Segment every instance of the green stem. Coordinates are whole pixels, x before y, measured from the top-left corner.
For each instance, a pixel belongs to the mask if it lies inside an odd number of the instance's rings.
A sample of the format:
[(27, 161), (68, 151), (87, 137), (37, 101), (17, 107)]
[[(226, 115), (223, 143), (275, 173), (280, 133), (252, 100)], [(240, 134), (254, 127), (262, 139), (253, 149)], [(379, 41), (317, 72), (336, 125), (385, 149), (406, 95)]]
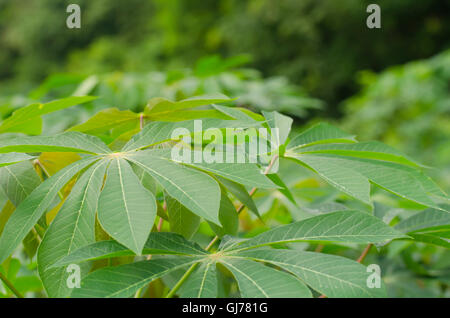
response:
[(181, 278), (172, 289), (166, 296), (166, 298), (172, 298), (174, 295), (179, 289), (183, 284), (189, 277), (196, 268), (197, 267), (199, 263), (194, 263), (184, 274)]
[[(172, 289), (166, 296), (166, 298), (170, 298), (174, 296), (175, 294), (196, 268), (197, 267), (199, 263), (195, 263), (188, 269)], [(267, 175), (269, 173), (275, 162), (278, 158), (278, 155), (274, 155), (271, 160), (271, 161), (268, 166), (264, 172), (264, 175)], [(219, 240), (219, 236), (215, 236), (205, 249), (207, 251), (209, 251), (215, 243)], [(238, 215), (245, 208), (245, 204), (241, 204), (237, 211)], [(253, 196), (257, 190), (255, 186), (249, 193), (250, 196)]]
[(23, 296), (14, 286), (1, 272), (0, 274), (0, 280), (4, 282), (4, 283), (14, 294), (17, 298), (24, 298)]

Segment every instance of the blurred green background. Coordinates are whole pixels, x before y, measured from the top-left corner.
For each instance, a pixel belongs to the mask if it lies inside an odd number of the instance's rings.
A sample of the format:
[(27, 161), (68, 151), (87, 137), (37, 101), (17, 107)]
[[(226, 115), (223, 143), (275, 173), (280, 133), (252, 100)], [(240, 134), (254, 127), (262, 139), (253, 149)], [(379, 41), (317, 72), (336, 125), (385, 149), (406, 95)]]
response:
[(363, 139), (381, 139), (428, 164), (445, 170), (445, 176), (435, 173), (447, 190), (450, 183), (449, 116), (450, 54), (447, 50), (450, 43), (450, 0), (428, 0), (376, 1), (381, 7), (381, 29), (370, 29), (366, 27), (367, 7), (371, 0), (248, 0), (147, 0), (78, 0), (81, 10), (81, 29), (66, 28), (66, 6), (74, 1), (50, 0), (0, 0), (0, 111), (3, 117), (11, 113), (14, 109), (34, 100), (46, 100), (72, 94), (97, 94), (103, 97), (85, 116), (73, 113), (70, 122), (51, 125), (50, 132), (55, 132), (86, 118), (93, 112), (106, 107), (141, 109), (149, 98), (157, 96), (179, 99), (206, 93), (221, 92), (238, 98), (238, 104), (255, 110), (274, 109), (293, 116), (302, 124), (322, 118), (336, 121)]
[[(112, 107), (141, 111), (150, 98), (160, 96), (177, 100), (197, 95), (219, 92), (238, 99), (235, 103), (255, 111), (276, 110), (294, 117), (297, 131), (322, 120), (330, 121), (357, 135), (361, 141), (375, 139), (386, 142), (431, 167), (428, 172), (449, 194), (450, 183), (450, 0), (276, 0), (68, 0), (0, 0), (0, 119), (8, 117), (15, 109), (36, 101), (46, 101), (70, 95), (96, 95), (102, 97), (88, 105), (45, 116), (44, 134), (60, 132), (85, 120), (101, 109)], [(443, 282), (450, 283), (450, 252), (427, 245), (393, 245), (377, 260), (393, 270), (385, 280), (390, 284), (390, 296), (426, 297), (439, 295)], [(334, 210), (343, 201), (340, 194), (302, 172), (293, 173), (287, 164), (280, 172), (303, 208), (299, 209), (282, 200), (276, 193), (262, 193), (257, 202), (268, 224), (289, 222), (293, 218), (301, 218), (304, 212)], [(386, 216), (417, 208), (404, 202), (395, 203), (377, 195), (374, 199), (390, 207), (376, 205), (375, 214)], [(81, 6), (81, 29), (67, 29), (66, 24), (66, 8), (72, 2)], [(370, 29), (366, 27), (367, 5), (375, 2), (381, 6), (381, 29)], [(251, 235), (260, 230), (255, 221), (244, 217), (242, 227)], [(328, 246), (323, 252), (338, 253), (354, 253), (342, 247)], [(448, 270), (438, 281), (422, 279), (442, 269)], [(34, 275), (26, 285), (39, 290), (39, 282)], [(422, 280), (419, 287), (414, 280), (419, 276)]]

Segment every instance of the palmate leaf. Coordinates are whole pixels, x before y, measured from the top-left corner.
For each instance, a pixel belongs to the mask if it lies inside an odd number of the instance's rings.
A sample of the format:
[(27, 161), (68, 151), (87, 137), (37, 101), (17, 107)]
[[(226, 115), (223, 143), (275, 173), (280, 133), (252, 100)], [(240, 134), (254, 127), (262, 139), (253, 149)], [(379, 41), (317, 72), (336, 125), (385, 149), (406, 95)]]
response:
[(365, 203), (369, 203), (370, 182), (399, 196), (426, 206), (438, 208), (429, 195), (445, 197), (446, 196), (433, 181), (422, 172), (420, 165), (400, 152), (379, 142), (372, 142), (354, 143), (354, 139), (338, 129), (328, 125), (317, 125), (293, 139), (285, 155), (289, 158), (293, 158), (314, 171), (331, 184), (347, 194)]
[(78, 161), (62, 169), (56, 174), (42, 183), (23, 201), (22, 201), (8, 221), (0, 238), (0, 264), (6, 259), (21, 242), (43, 214), (45, 213), (57, 195), (60, 188), (70, 181), (74, 175), (87, 166), (95, 162), (98, 158), (87, 158)]
[[(207, 255), (207, 252), (201, 248), (198, 244), (187, 240), (182, 236), (174, 233), (166, 232), (151, 232), (144, 248), (142, 254), (168, 255), (203, 256)], [(101, 241), (82, 247), (54, 263), (50, 268), (63, 266), (74, 263), (75, 264), (93, 260), (97, 260), (102, 259), (121, 256), (136, 255), (131, 250), (113, 240)]]
[(367, 279), (369, 275), (366, 270), (366, 267), (354, 261), (338, 256), (318, 253), (289, 250), (269, 249), (263, 250), (255, 250), (239, 252), (235, 255), (245, 258), (269, 263), (284, 269), (299, 277), (305, 283), (310, 286), (318, 292), (330, 297), (385, 297), (386, 295), (384, 284), (381, 288), (368, 288), (367, 283)]
[(34, 157), (21, 153), (0, 153), (0, 167), (1, 167), (18, 163), (24, 161), (29, 160), (34, 158)]
[[(71, 291), (67, 286), (66, 282), (67, 276), (66, 268), (49, 269), (49, 266), (57, 260), (67, 255), (81, 247), (89, 244), (95, 242), (95, 216), (97, 208), (97, 202), (103, 182), (105, 172), (108, 161), (102, 160), (93, 165), (81, 176), (48, 229), (40, 245), (38, 252), (38, 264), (39, 274), (49, 297), (65, 297), (69, 296)], [(89, 269), (83, 268), (82, 274)]]
[(113, 159), (108, 169), (104, 188), (100, 196), (98, 206), (98, 218), (104, 230), (112, 237), (132, 250), (137, 254), (140, 254), (143, 248), (156, 217), (156, 200), (153, 194), (144, 187), (134, 173), (129, 163), (123, 159), (118, 157)]
[(42, 129), (42, 121), (40, 116), (63, 109), (76, 105), (88, 102), (96, 99), (96, 97), (88, 96), (74, 96), (62, 99), (43, 104), (37, 103), (21, 108), (14, 112), (12, 116), (7, 119), (0, 124), (0, 133), (13, 132), (17, 132), (31, 134), (40, 134)]
[(258, 235), (250, 239), (234, 245), (226, 250), (241, 250), (278, 243), (286, 243), (302, 241), (327, 241), (340, 242), (363, 243), (375, 243), (405, 237), (403, 234), (393, 229), (377, 218), (362, 212), (350, 210), (330, 213), (313, 217), (287, 225), (278, 227)]
[[(369, 274), (364, 266), (354, 261), (338, 256), (302, 251), (259, 248), (262, 244), (252, 244), (243, 248), (238, 243), (213, 254), (207, 254), (203, 251), (197, 254), (190, 254), (197, 258), (182, 259), (180, 264), (170, 264), (176, 269), (183, 268), (185, 264), (201, 263), (179, 292), (181, 297), (217, 297), (215, 263), (219, 263), (228, 268), (236, 279), (242, 297), (311, 297), (311, 292), (306, 285), (329, 297), (385, 297), (384, 285), (379, 288), (371, 289), (366, 285)], [(82, 289), (73, 292), (73, 297), (129, 297), (141, 287), (157, 278), (167, 274), (171, 271), (166, 267), (160, 268), (160, 259), (157, 259), (153, 269), (151, 261), (131, 264), (110, 268), (101, 269), (88, 275), (82, 283)], [(93, 243), (101, 248), (96, 249), (85, 247), (68, 256), (61, 265), (69, 263), (122, 255), (126, 251), (116, 248), (111, 250), (112, 242)], [(396, 233), (385, 224), (383, 229), (378, 228), (382, 222), (359, 211), (360, 214), (377, 221), (365, 228), (366, 238), (358, 237), (357, 242), (375, 241), (372, 235), (376, 232), (376, 240), (396, 237), (401, 238), (402, 234), (387, 234)], [(187, 242), (179, 236), (179, 242), (172, 241), (167, 250), (174, 250), (178, 244), (183, 251)], [(265, 242), (265, 246), (289, 241), (285, 239), (279, 240), (276, 235), (271, 235), (274, 240)], [(286, 270), (289, 274), (253, 261), (268, 263)], [(317, 234), (316, 240), (325, 241), (331, 239), (325, 231), (322, 236)], [(362, 222), (357, 219), (348, 219), (355, 228)], [(327, 221), (329, 227), (335, 226), (339, 220), (335, 219)], [(288, 234), (293, 232), (286, 228), (281, 232), (297, 238), (297, 236)], [(153, 237), (156, 243), (162, 233), (155, 233)], [(314, 224), (307, 224), (308, 228), (314, 227)], [(322, 215), (328, 216), (341, 212)], [(322, 221), (315, 225), (320, 227)]]
[(96, 137), (87, 135), (77, 132), (67, 132), (53, 136), (42, 136), (20, 137), (4, 140), (0, 146), (0, 153), (21, 152), (70, 152), (94, 154), (107, 154), (112, 152), (101, 140)]

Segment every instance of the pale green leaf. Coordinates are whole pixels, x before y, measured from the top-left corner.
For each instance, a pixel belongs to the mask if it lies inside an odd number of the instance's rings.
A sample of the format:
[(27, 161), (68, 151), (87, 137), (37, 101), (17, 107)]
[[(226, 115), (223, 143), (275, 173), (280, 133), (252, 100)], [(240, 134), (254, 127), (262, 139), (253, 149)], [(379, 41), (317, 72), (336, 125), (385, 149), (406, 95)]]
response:
[(221, 226), (220, 227), (214, 224), (209, 223), (214, 232), (220, 237), (227, 235), (236, 235), (238, 231), (239, 223), (238, 215), (235, 207), (231, 201), (228, 197), (226, 191), (222, 188), (220, 204), (219, 214), (219, 218)]
[(347, 133), (344, 131), (338, 128), (326, 123), (320, 123), (303, 132), (292, 139), (288, 146), (289, 149), (301, 147), (308, 146), (316, 144), (331, 143), (351, 143), (355, 142), (355, 136)]
[(133, 295), (141, 288), (152, 281), (169, 273), (185, 267), (199, 261), (199, 258), (179, 256), (177, 258), (153, 259), (149, 261), (143, 261), (112, 267), (103, 268), (90, 274), (81, 281), (81, 288), (74, 289), (71, 296), (75, 298), (120, 298), (129, 297)]
[(68, 132), (52, 136), (40, 136), (20, 137), (4, 140), (0, 146), (0, 153), (17, 152), (70, 152), (96, 154), (104, 154), (111, 153), (111, 151), (101, 140), (96, 137), (87, 135), (77, 132)]
[(218, 285), (217, 277), (216, 266), (215, 262), (206, 262), (201, 264), (197, 269), (182, 286), (179, 292), (181, 298), (216, 298), (218, 294)]
[[(87, 96), (74, 96), (62, 99), (43, 104), (39, 103), (32, 104), (28, 106), (19, 109), (12, 114), (13, 115), (0, 124), (0, 133), (11, 132), (16, 132), (34, 134), (41, 134), (41, 125), (40, 116), (66, 108), (94, 100), (97, 97)], [(36, 120), (40, 121), (38, 125), (35, 124)]]
[(50, 178), (46, 180), (41, 184), (23, 201), (19, 205), (16, 210), (7, 223), (0, 239), (0, 264), (11, 254), (50, 206), (61, 188), (71, 180), (73, 176), (88, 165), (93, 163), (98, 158), (87, 158), (78, 161), (64, 168)]
[[(142, 254), (162, 255), (169, 254), (195, 256), (200, 256), (208, 254), (196, 243), (188, 241), (182, 236), (174, 233), (166, 232), (151, 232), (144, 248)], [(69, 255), (60, 259), (51, 266), (49, 267), (59, 267), (74, 263), (75, 264), (84, 262), (94, 260), (123, 256), (136, 255), (132, 251), (115, 241), (110, 240), (108, 241), (101, 241), (80, 248)]]
[(293, 119), (287, 116), (281, 114), (275, 111), (270, 112), (262, 111), (263, 114), (270, 129), (270, 132), (272, 136), (272, 139), (275, 143), (277, 148), (285, 143), (289, 135), (293, 121)]
[(23, 162), (18, 164), (11, 166), (0, 168), (0, 185), (8, 198), (16, 207), (41, 183), (41, 181), (35, 170), (30, 162)]
[(307, 286), (294, 276), (274, 269), (258, 263), (244, 259), (232, 258), (221, 258), (220, 261), (223, 264), (232, 272), (238, 283), (240, 293), (242, 298), (308, 298), (312, 297), (312, 293)]
[(254, 202), (252, 198), (249, 194), (245, 187), (240, 184), (224, 178), (218, 177), (218, 179), (225, 187), (228, 191), (232, 194), (243, 204), (252, 212), (258, 217), (260, 218), (260, 215), (255, 203)]
[(155, 220), (157, 207), (154, 195), (143, 186), (127, 161), (121, 158), (117, 158), (112, 160), (107, 172), (107, 176), (104, 188), (99, 198), (98, 211), (98, 219), (105, 231), (116, 240), (131, 249), (137, 254), (141, 253)]
[(313, 217), (287, 225), (277, 227), (234, 246), (232, 249), (246, 249), (279, 243), (285, 243), (303, 241), (326, 241), (341, 242), (364, 243), (376, 243), (399, 238), (405, 237), (403, 234), (393, 229), (377, 218), (366, 213), (357, 211), (343, 211), (330, 213)]
[(144, 113), (150, 118), (154, 120), (159, 120), (159, 116), (160, 117), (168, 113), (175, 112), (181, 110), (193, 108), (218, 103), (228, 102), (234, 100), (220, 94), (210, 95), (200, 96), (194, 97), (176, 102), (171, 101), (164, 98), (155, 98), (151, 99), (145, 109)]
[[(68, 275), (65, 268), (49, 269), (49, 266), (57, 260), (68, 255), (79, 248), (95, 242), (95, 217), (97, 208), (97, 204), (108, 162), (107, 160), (102, 160), (90, 167), (79, 179), (48, 229), (40, 245), (38, 253), (38, 263), (39, 275), (43, 283), (49, 297), (66, 297), (70, 295), (71, 291), (67, 286), (66, 280)], [(82, 269), (82, 273), (89, 270), (88, 267)]]
[(339, 256), (310, 252), (274, 249), (267, 249), (263, 250), (245, 251), (237, 254), (237, 255), (254, 260), (267, 262), (284, 269), (299, 277), (305, 283), (320, 293), (324, 294), (328, 297), (350, 298), (363, 297), (386, 297), (386, 293), (384, 285), (379, 288), (369, 288), (367, 285), (367, 279), (372, 272), (367, 272), (366, 267), (354, 261)]
[(176, 200), (169, 196), (170, 195), (165, 195), (165, 199), (167, 204), (167, 212), (169, 216), (170, 231), (183, 235), (186, 239), (190, 239), (195, 233), (198, 229), (200, 224), (200, 217), (193, 213)]
[(142, 168), (150, 174), (165, 190), (168, 194), (194, 213), (214, 223), (219, 224), (218, 214), (220, 201), (220, 188), (217, 182), (211, 177), (199, 171), (174, 162), (168, 159), (157, 156), (153, 156), (151, 151), (141, 151), (134, 154), (127, 155), (126, 159), (134, 163)]
[(0, 167), (1, 167), (18, 163), (24, 161), (29, 160), (34, 158), (34, 157), (21, 153), (0, 153)]
[(96, 134), (105, 132), (120, 125), (128, 122), (133, 121), (139, 122), (139, 116), (140, 115), (128, 110), (122, 111), (116, 108), (109, 108), (100, 111), (88, 120), (81, 124), (70, 128), (69, 131), (76, 131), (94, 135)]
[(323, 158), (318, 156), (304, 155), (299, 155), (295, 157), (306, 164), (328, 182), (343, 192), (370, 205), (370, 185), (369, 180), (358, 172), (354, 170), (340, 166), (327, 158)]
[(440, 228), (445, 227), (450, 227), (450, 213), (443, 211), (435, 209), (426, 209), (398, 223), (394, 228), (405, 233), (409, 233), (417, 231), (426, 231), (432, 229)]

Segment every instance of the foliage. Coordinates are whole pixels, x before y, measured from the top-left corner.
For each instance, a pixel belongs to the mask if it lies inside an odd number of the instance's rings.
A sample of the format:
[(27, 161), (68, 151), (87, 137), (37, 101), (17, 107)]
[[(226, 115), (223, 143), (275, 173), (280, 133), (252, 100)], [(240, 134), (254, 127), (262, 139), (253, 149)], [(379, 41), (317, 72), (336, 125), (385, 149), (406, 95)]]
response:
[[(5, 80), (16, 78), (21, 85), (39, 82), (54, 72), (81, 72), (93, 74), (116, 71), (139, 72), (192, 66), (192, 62), (206, 55), (219, 53), (225, 56), (233, 56), (243, 53), (251, 54), (254, 59), (253, 67), (263, 72), (265, 76), (287, 76), (293, 83), (303, 85), (311, 95), (327, 101), (331, 112), (336, 114), (335, 103), (351, 95), (356, 89), (353, 80), (355, 72), (364, 69), (382, 70), (388, 66), (430, 56), (448, 47), (448, 22), (449, 2), (440, 0), (424, 1), (409, 0), (400, 2), (378, 1), (382, 8), (382, 31), (370, 30), (365, 26), (367, 6), (373, 2), (349, 0), (342, 1), (290, 0), (277, 1), (265, 0), (240, 1), (236, 0), (204, 1), (156, 0), (148, 1), (130, 0), (126, 2), (118, 0), (77, 1), (82, 9), (83, 28), (78, 32), (65, 28), (67, 2), (51, 0), (30, 0), (25, 7), (18, 1), (7, 0), (0, 3), (0, 25), (2, 36), (0, 40), (0, 77)], [(408, 36), (404, 36), (404, 29), (410, 30)], [(20, 85), (16, 91), (23, 91)]]
[(449, 187), (450, 140), (450, 94), (448, 88), (450, 84), (450, 51), (446, 51), (428, 60), (418, 61), (391, 68), (378, 75), (368, 72), (362, 73), (360, 77), (362, 88), (360, 93), (345, 102), (346, 116), (343, 126), (351, 130), (358, 131), (362, 139), (379, 139), (396, 146), (409, 154), (413, 154), (423, 162), (428, 165), (441, 168), (440, 172), (430, 171), (445, 187)]
[[(418, 244), (439, 248), (442, 256), (448, 251), (449, 209), (447, 196), (424, 172), (423, 166), (399, 151), (379, 142), (358, 142), (354, 136), (326, 123), (316, 125), (290, 137), (292, 119), (275, 111), (258, 114), (243, 108), (217, 105), (234, 101), (222, 95), (194, 97), (175, 102), (164, 98), (153, 98), (141, 112), (113, 109), (102, 110), (84, 122), (58, 134), (27, 136), (40, 133), (41, 116), (77, 104), (93, 102), (91, 97), (72, 97), (19, 109), (0, 124), (3, 131), (0, 147), (0, 197), (3, 208), (0, 214), (0, 260), (3, 272), (2, 280), (14, 285), (18, 279), (10, 270), (21, 245), (26, 253), (25, 259), (36, 260), (39, 277), (48, 297), (146, 297), (150, 295), (192, 297), (311, 297), (323, 294), (328, 297), (385, 297), (390, 287), (371, 288), (367, 285), (368, 273), (366, 267), (350, 257), (341, 256), (343, 250), (356, 251), (361, 245), (374, 244), (388, 252), (397, 244), (414, 248)], [(232, 148), (205, 137), (199, 143), (196, 134), (173, 135), (174, 129), (182, 127), (193, 133), (196, 119), (201, 119), (203, 132), (237, 128), (242, 136), (254, 128), (267, 128), (271, 137), (258, 136), (271, 142), (272, 152), (258, 150), (256, 163), (185, 162), (174, 159), (171, 152), (187, 139), (183, 149), (194, 154), (215, 146), (215, 153), (227, 154)], [(71, 289), (66, 283), (70, 264), (80, 264), (82, 280), (80, 288)], [(283, 202), (278, 207), (265, 209), (260, 199)], [(248, 223), (265, 222), (265, 227), (256, 227), (259, 233), (247, 231)], [(32, 292), (36, 289), (20, 289), (6, 289), (6, 295)], [(302, 176), (301, 187), (289, 185), (297, 172)], [(433, 272), (437, 284), (442, 284), (441, 272)], [(318, 245), (330, 249), (326, 254), (315, 249)], [(285, 167), (289, 169), (290, 181), (282, 171)], [(17, 118), (27, 118), (26, 125), (21, 125)], [(253, 140), (243, 139), (240, 148)], [(261, 189), (260, 195), (253, 200), (256, 189)], [(388, 198), (398, 206), (390, 208)], [(287, 214), (283, 213), (286, 206), (292, 206)], [(299, 211), (301, 201), (308, 201)]]

